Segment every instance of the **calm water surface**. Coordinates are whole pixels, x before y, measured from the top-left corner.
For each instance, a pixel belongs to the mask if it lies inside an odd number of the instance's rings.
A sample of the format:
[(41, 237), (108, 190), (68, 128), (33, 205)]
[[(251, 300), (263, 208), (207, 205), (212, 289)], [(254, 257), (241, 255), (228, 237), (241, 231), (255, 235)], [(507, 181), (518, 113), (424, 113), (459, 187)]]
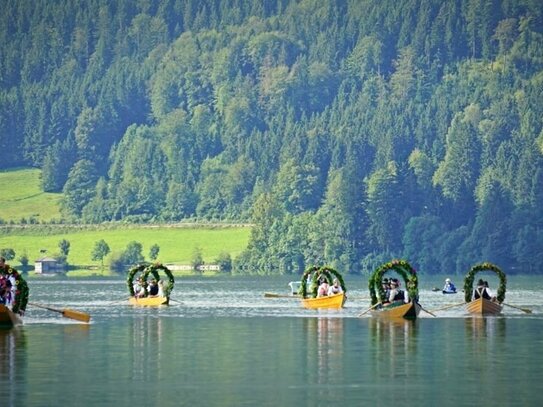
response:
[[(483, 404), (498, 406), (541, 406), (541, 398), (536, 390), (543, 378), (543, 300), (540, 296), (543, 279), (509, 276), (506, 303), (534, 310), (531, 315), (507, 306), (502, 317), (470, 318), (462, 306), (436, 313), (437, 318), (423, 312), (417, 321), (380, 321), (368, 315), (357, 317), (369, 304), (365, 277), (347, 279), (350, 299), (343, 310), (314, 311), (302, 309), (298, 300), (291, 298), (264, 298), (264, 292), (287, 294), (289, 278), (183, 278), (177, 279), (171, 306), (158, 309), (130, 307), (124, 299), (128, 296), (124, 280), (69, 279), (63, 280), (30, 279), (31, 302), (82, 311), (92, 315), (91, 325), (64, 318), (58, 313), (28, 306), (24, 325), (16, 330), (0, 331), (0, 406), (331, 406), (375, 406), (399, 404), (406, 406), (477, 406)], [(427, 311), (463, 301), (462, 294), (447, 296), (431, 291), (432, 286), (441, 286), (444, 277), (429, 277), (421, 288), (421, 303)], [(455, 283), (462, 286), (460, 276)]]

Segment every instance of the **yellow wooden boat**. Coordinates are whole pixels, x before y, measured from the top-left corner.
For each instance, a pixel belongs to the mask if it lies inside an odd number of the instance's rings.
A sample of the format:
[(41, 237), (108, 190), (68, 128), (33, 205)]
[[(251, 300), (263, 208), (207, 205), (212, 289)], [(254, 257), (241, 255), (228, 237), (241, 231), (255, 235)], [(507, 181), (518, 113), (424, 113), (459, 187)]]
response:
[(128, 302), (132, 305), (143, 306), (155, 306), (168, 305), (169, 303), (169, 297), (145, 297), (139, 298), (135, 297), (131, 297)]
[(482, 298), (477, 299), (467, 303), (467, 309), (469, 313), (479, 315), (495, 315), (500, 314), (502, 310), (502, 306), (500, 303)]
[(11, 328), (18, 325), (22, 325), (22, 319), (16, 314), (9, 309), (9, 308), (2, 304), (0, 304), (0, 328)]
[(308, 298), (302, 299), (302, 304), (304, 308), (310, 309), (329, 308), (333, 308), (337, 309), (342, 308), (345, 301), (345, 295), (346, 294), (342, 293), (326, 296), (314, 298)]
[(400, 318), (407, 319), (416, 319), (421, 311), (421, 306), (416, 302), (410, 302), (405, 304), (397, 305), (393, 305), (385, 306), (379, 309), (372, 310), (371, 314), (375, 317), (396, 319)]

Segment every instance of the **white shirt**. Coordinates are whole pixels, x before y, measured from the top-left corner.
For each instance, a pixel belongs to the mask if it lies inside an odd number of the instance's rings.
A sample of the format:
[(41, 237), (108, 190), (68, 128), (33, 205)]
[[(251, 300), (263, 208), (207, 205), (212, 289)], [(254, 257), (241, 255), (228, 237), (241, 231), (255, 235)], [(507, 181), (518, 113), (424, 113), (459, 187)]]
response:
[(333, 285), (328, 288), (328, 295), (333, 295), (338, 294), (343, 292), (341, 287), (339, 284), (337, 287)]

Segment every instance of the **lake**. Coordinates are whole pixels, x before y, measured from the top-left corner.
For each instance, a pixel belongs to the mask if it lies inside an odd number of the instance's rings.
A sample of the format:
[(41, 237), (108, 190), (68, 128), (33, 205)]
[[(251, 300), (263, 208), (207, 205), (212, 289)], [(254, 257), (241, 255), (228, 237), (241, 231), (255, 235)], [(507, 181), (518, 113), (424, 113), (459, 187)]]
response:
[[(125, 279), (29, 279), (30, 301), (60, 309), (66, 308), (92, 314), (91, 324), (85, 324), (63, 317), (58, 313), (29, 306), (22, 327), (0, 332), (0, 406), (300, 406), (383, 406), (395, 403), (408, 406), (467, 406), (484, 404), (503, 406), (540, 406), (541, 400), (536, 388), (543, 378), (543, 320), (542, 277), (509, 276), (506, 303), (534, 310), (530, 315), (512, 307), (505, 307), (501, 317), (468, 317), (463, 306), (436, 312), (437, 318), (423, 311), (417, 321), (382, 321), (367, 315), (357, 316), (369, 307), (366, 277), (348, 277), (346, 281), (349, 298), (343, 310), (304, 310), (296, 298), (265, 298), (264, 292), (288, 294), (289, 277), (197, 277), (177, 278), (170, 306), (157, 309), (128, 306)], [(441, 287), (445, 276), (421, 277), (420, 302), (427, 311), (463, 301), (463, 294), (445, 295), (432, 291), (433, 286)], [(462, 276), (453, 281), (462, 288)]]

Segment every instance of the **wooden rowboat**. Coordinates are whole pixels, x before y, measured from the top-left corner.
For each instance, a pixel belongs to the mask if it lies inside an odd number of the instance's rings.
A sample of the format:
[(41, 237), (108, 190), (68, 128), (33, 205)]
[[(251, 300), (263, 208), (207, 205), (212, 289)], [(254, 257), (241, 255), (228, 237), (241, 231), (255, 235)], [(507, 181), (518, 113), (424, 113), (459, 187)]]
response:
[(468, 312), (472, 314), (483, 315), (495, 315), (500, 314), (502, 310), (502, 306), (500, 303), (488, 300), (483, 298), (480, 298), (467, 303), (467, 308)]
[(396, 319), (400, 318), (409, 319), (416, 319), (421, 311), (421, 306), (416, 302), (412, 302), (400, 305), (384, 306), (383, 308), (372, 310), (371, 314), (375, 317)]
[(132, 305), (143, 306), (155, 306), (168, 305), (169, 303), (169, 297), (145, 297), (139, 298), (135, 297), (131, 297), (128, 302)]
[(337, 294), (326, 296), (314, 298), (308, 298), (302, 299), (302, 304), (304, 308), (310, 309), (329, 308), (333, 308), (337, 309), (342, 308), (345, 301), (345, 297), (344, 293)]
[(11, 328), (22, 324), (22, 319), (16, 314), (12, 312), (9, 308), (2, 304), (0, 304), (0, 328)]

